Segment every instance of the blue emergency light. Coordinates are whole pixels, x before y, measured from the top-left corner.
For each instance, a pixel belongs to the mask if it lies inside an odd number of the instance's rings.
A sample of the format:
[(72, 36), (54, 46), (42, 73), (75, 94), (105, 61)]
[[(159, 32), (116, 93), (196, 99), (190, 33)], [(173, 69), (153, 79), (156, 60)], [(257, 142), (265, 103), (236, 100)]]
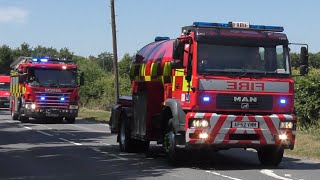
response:
[(194, 21), (193, 26), (198, 27), (210, 27), (225, 28), (229, 28), (246, 29), (250, 29), (255, 30), (266, 31), (283, 32), (284, 30), (284, 28), (280, 26), (274, 26), (256, 25), (251, 25), (247, 22), (236, 22), (222, 23), (218, 23), (200, 22), (195, 22)]
[(280, 103), (282, 104), (286, 104), (286, 99), (280, 99)]
[(61, 101), (65, 101), (65, 98), (63, 97), (60, 98)]
[(48, 62), (48, 59), (42, 58), (39, 60), (42, 62)]
[(210, 101), (210, 97), (209, 96), (205, 96), (201, 99), (205, 102), (209, 102)]
[(44, 101), (46, 98), (45, 97), (41, 97), (40, 100)]
[(32, 62), (48, 62), (48, 58), (34, 58), (33, 57)]

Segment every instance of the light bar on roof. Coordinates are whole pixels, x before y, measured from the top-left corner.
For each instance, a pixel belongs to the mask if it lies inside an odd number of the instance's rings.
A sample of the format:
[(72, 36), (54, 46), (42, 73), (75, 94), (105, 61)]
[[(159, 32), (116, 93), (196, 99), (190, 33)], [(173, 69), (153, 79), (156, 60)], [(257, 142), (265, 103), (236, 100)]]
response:
[(245, 29), (250, 29), (255, 30), (266, 31), (283, 32), (284, 30), (284, 28), (280, 26), (274, 26), (256, 25), (251, 25), (247, 22), (236, 22), (222, 23), (218, 23), (200, 22), (195, 22), (194, 21), (193, 26), (198, 27), (211, 27), (224, 28), (228, 28)]

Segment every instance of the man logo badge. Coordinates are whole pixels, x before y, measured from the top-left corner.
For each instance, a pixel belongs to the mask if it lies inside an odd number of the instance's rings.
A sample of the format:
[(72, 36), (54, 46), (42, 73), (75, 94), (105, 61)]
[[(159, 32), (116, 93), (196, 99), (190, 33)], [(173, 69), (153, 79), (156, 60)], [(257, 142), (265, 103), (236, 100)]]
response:
[(249, 103), (241, 103), (241, 109), (249, 109)]

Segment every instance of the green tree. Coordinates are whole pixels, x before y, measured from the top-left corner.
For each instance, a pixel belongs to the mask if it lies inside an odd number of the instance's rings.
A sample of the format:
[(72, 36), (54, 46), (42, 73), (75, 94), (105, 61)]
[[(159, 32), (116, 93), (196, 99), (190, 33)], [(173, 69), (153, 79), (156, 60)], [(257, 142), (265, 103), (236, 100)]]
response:
[(32, 49), (29, 44), (24, 42), (24, 43), (21, 44), (20, 47), (14, 50), (13, 49), (13, 54), (15, 58), (20, 57), (18, 56), (23, 56), (30, 57), (32, 54)]
[(59, 53), (58, 52), (55, 48), (51, 47), (47, 48), (48, 47), (44, 47), (39, 45), (40, 46), (35, 47), (32, 52), (32, 56), (35, 57), (40, 57), (44, 56), (53, 57), (59, 57)]
[(103, 69), (108, 72), (111, 72), (113, 67), (113, 54), (108, 52), (104, 52), (100, 54), (99, 54), (96, 59), (96, 60), (102, 69)]
[(72, 60), (74, 55), (74, 53), (69, 51), (69, 49), (65, 47), (61, 49), (60, 49), (59, 53), (59, 57), (62, 58), (64, 58), (68, 60)]
[(0, 74), (9, 74), (10, 72), (10, 65), (13, 61), (13, 55), (12, 51), (10, 47), (6, 45), (4, 45), (0, 47)]
[(127, 52), (119, 63), (119, 75), (121, 76), (125, 75), (129, 76), (130, 68), (131, 63), (133, 59), (132, 55), (131, 57)]

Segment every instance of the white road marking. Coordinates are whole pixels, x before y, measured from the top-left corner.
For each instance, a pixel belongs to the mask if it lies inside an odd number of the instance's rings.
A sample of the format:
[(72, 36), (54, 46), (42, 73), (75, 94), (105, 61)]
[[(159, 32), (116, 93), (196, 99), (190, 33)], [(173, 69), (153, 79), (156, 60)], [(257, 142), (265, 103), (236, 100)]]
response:
[(290, 174), (284, 174), (285, 177), (292, 177), (292, 175)]
[(6, 120), (6, 122), (11, 123), (16, 123), (14, 121), (10, 120)]
[(76, 125), (69, 124), (67, 125), (71, 126), (85, 130), (86, 130), (90, 132), (94, 132), (105, 133), (109, 131), (97, 131), (93, 129), (80, 126)]
[(36, 124), (39, 126), (47, 128), (46, 129), (52, 130), (54, 129), (47, 126), (40, 124)]
[(21, 126), (27, 129), (32, 130), (32, 128), (31, 127), (23, 126)]
[(100, 153), (104, 154), (115, 157), (122, 160), (129, 160), (126, 158), (124, 158), (115, 154), (107, 153), (109, 152), (100, 151)]
[(52, 137), (53, 135), (39, 130), (36, 130), (36, 132), (43, 134), (47, 136), (48, 136)]
[(63, 138), (59, 138), (60, 140), (73, 144), (79, 146), (83, 144), (79, 143), (78, 143), (71, 141), (68, 140)]
[(280, 176), (274, 173), (274, 171), (266, 169), (264, 169), (260, 171), (262, 174), (278, 179), (283, 180), (294, 180), (292, 179)]
[(102, 142), (98, 142), (100, 143), (107, 146), (111, 146), (111, 144), (109, 144)]
[(235, 180), (243, 180), (241, 179), (232, 177), (224, 175), (221, 174), (216, 172), (210, 171), (205, 171), (205, 172), (213, 174), (219, 176), (230, 179)]

